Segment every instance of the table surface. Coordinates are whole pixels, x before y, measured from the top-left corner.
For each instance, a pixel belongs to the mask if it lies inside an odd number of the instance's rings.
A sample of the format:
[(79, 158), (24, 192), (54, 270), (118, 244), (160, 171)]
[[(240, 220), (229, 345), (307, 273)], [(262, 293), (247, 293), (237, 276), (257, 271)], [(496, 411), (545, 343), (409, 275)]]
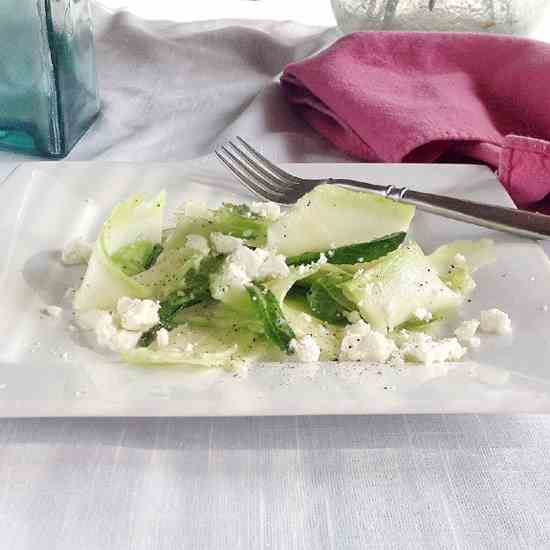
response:
[[(15, 550), (42, 547), (68, 549), (294, 548), (298, 549), (381, 548), (523, 549), (550, 548), (550, 420), (542, 416), (398, 415), (365, 417), (311, 417), (196, 419), (54, 419), (0, 420), (0, 547)], [(294, 116), (278, 92), (276, 77), (287, 62), (309, 55), (335, 39), (326, 2), (302, 0), (315, 8), (309, 12), (297, 7), (301, 3), (275, 0), (177, 3), (166, 0), (153, 2), (124, 2), (145, 17), (172, 18), (183, 23), (145, 22), (131, 15), (95, 9), (99, 73), (103, 105), (102, 115), (67, 160), (169, 161), (201, 158), (230, 135), (246, 135), (278, 161), (346, 161)], [(26, 158), (0, 152), (0, 180)], [(270, 17), (280, 21), (208, 21), (228, 16)], [(103, 0), (116, 7), (118, 0)], [(175, 3), (186, 8), (176, 12)]]

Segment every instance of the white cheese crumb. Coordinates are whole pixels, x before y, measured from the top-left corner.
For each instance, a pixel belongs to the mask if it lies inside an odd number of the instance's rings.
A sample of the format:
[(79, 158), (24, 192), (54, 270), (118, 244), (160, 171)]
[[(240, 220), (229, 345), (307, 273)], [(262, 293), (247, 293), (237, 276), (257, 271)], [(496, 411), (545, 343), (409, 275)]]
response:
[(396, 349), (394, 342), (381, 333), (373, 330), (366, 322), (360, 320), (355, 323), (346, 327), (341, 344), (339, 359), (342, 361), (366, 361), (385, 362)]
[(133, 331), (144, 331), (148, 330), (160, 322), (158, 313), (160, 306), (159, 301), (135, 299), (127, 297), (121, 297), (117, 303), (117, 310), (122, 328)]
[(465, 256), (462, 254), (458, 253), (453, 257), (452, 263), (456, 266), (466, 266), (467, 264), (467, 260)]
[(344, 315), (349, 322), (349, 323), (353, 324), (358, 322), (362, 320), (362, 318), (358, 311), (352, 311), (350, 312), (345, 312)]
[(215, 251), (219, 254), (230, 254), (243, 244), (243, 239), (238, 238), (220, 233), (219, 232), (215, 232), (210, 235), (210, 240)]
[(475, 336), (476, 333), (479, 327), (480, 323), (477, 319), (472, 319), (467, 321), (463, 321), (454, 332), (454, 333), (462, 344), (474, 348), (478, 348), (481, 342), (479, 338)]
[(141, 336), (141, 332), (137, 332), (120, 329), (115, 325), (112, 315), (108, 312), (103, 310), (89, 310), (84, 312), (79, 312), (76, 319), (80, 327), (86, 330), (90, 330), (94, 332), (98, 345), (116, 352), (128, 351), (136, 346)]
[(67, 243), (62, 250), (61, 260), (66, 265), (74, 265), (87, 263), (92, 253), (92, 245), (81, 238), (77, 238)]
[(196, 251), (204, 255), (208, 255), (210, 251), (210, 248), (207, 240), (204, 236), (192, 234), (186, 237), (186, 244), (185, 242), (186, 247)]
[(401, 351), (404, 357), (426, 364), (438, 363), (448, 361), (456, 361), (462, 358), (467, 352), (466, 348), (462, 347), (456, 338), (447, 338), (437, 341), (427, 334), (420, 332), (412, 332), (402, 331), (399, 336), (402, 343)]
[(192, 343), (188, 343), (185, 347), (185, 352), (192, 352), (194, 349), (194, 345)]
[(227, 263), (239, 265), (243, 271), (247, 274), (247, 276), (251, 281), (257, 277), (260, 267), (269, 256), (269, 252), (260, 248), (253, 250), (245, 246), (240, 246), (226, 259)]
[(260, 279), (274, 277), (278, 277), (283, 278), (288, 277), (289, 273), (290, 273), (289, 268), (286, 263), (286, 258), (282, 255), (269, 255), (259, 268), (257, 278)]
[(415, 317), (419, 320), (427, 322), (431, 321), (432, 317), (432, 313), (425, 308), (419, 307), (414, 312)]
[(318, 362), (320, 355), (320, 347), (311, 335), (305, 335), (304, 337), (297, 339), (292, 339), (290, 343), (290, 350), (293, 351), (299, 361), (304, 362)]
[(214, 277), (211, 286), (211, 290), (212, 296), (216, 299), (222, 299), (225, 293), (230, 289), (241, 289), (245, 287), (255, 280), (270, 277), (284, 277), (288, 276), (289, 272), (285, 257), (281, 255), (276, 255), (264, 249), (260, 248), (253, 250), (245, 246), (240, 245), (225, 260), (221, 274)]
[(164, 328), (162, 328), (157, 331), (156, 337), (156, 341), (158, 348), (163, 348), (169, 345), (169, 332)]
[(258, 215), (266, 218), (271, 221), (275, 221), (280, 218), (281, 214), (280, 206), (272, 202), (255, 202), (250, 205), (250, 211)]
[(220, 275), (213, 276), (210, 289), (213, 299), (222, 300), (226, 292), (231, 289), (241, 289), (250, 284), (250, 280), (243, 268), (237, 264), (229, 262), (224, 267)]
[(308, 272), (308, 271), (317, 267), (319, 267), (327, 263), (328, 261), (326, 256), (323, 252), (322, 254), (321, 252), (319, 260), (316, 261), (309, 264), (302, 264), (296, 267), (299, 275), (303, 275)]
[(480, 328), (482, 332), (499, 334), (500, 335), (510, 333), (512, 329), (511, 320), (509, 316), (504, 312), (495, 308), (482, 311), (480, 315)]
[(62, 312), (62, 308), (54, 305), (50, 305), (45, 307), (41, 310), (43, 314), (53, 318), (58, 318), (61, 316)]
[(112, 317), (111, 317), (108, 323), (107, 321), (102, 322), (96, 327), (95, 332), (98, 344), (103, 347), (115, 352), (123, 352), (135, 348), (140, 338), (142, 333), (117, 328), (114, 324)]
[(472, 337), (466, 342), (464, 343), (469, 347), (475, 349), (479, 348), (481, 345), (481, 340), (479, 337), (475, 336), (473, 337)]

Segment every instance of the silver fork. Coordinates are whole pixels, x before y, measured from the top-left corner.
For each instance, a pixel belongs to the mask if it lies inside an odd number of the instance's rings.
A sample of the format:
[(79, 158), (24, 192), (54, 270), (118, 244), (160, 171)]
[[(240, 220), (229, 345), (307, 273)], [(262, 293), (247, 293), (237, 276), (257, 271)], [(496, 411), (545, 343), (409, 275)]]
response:
[(402, 203), (414, 205), (422, 210), (449, 218), (534, 239), (550, 239), (550, 216), (517, 209), (485, 204), (457, 198), (411, 190), (406, 187), (400, 188), (391, 185), (385, 186), (347, 179), (304, 179), (288, 173), (268, 160), (241, 137), (236, 137), (237, 142), (230, 141), (215, 152), (220, 161), (236, 176), (246, 188), (261, 198), (280, 204), (288, 205), (294, 203), (305, 194), (321, 184), (334, 184), (370, 192)]

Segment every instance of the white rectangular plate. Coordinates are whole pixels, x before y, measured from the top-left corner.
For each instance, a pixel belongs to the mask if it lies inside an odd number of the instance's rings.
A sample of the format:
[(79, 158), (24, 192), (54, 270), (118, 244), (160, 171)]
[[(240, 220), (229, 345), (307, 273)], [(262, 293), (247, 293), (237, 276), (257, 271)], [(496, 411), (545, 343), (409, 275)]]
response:
[[(411, 232), (427, 252), (452, 239), (493, 238), (497, 244), (498, 262), (476, 273), (478, 287), (462, 314), (466, 318), (478, 316), (480, 310), (497, 306), (510, 314), (515, 328), (511, 336), (484, 336), (479, 350), (462, 363), (449, 366), (410, 365), (402, 369), (372, 365), (323, 364), (317, 368), (303, 365), (254, 365), (246, 379), (216, 370), (190, 371), (184, 368), (144, 368), (126, 365), (112, 357), (99, 354), (81, 344), (78, 333), (69, 331), (71, 313), (63, 297), (68, 288), (78, 286), (82, 267), (65, 267), (59, 262), (62, 244), (78, 235), (92, 240), (113, 205), (133, 192), (167, 190), (169, 208), (188, 198), (201, 198), (215, 206), (223, 200), (252, 200), (214, 160), (181, 164), (74, 163), (34, 163), (21, 166), (0, 187), (0, 278), (2, 293), (0, 304), (0, 416), (185, 416), (481, 412), (550, 412), (550, 312), (543, 307), (550, 302), (550, 271), (547, 257), (537, 243), (418, 212)], [(349, 177), (383, 184), (406, 185), (416, 189), (510, 206), (511, 202), (488, 168), (465, 165), (423, 165), (311, 164), (287, 166), (296, 174), (311, 177)], [(53, 319), (40, 314), (41, 308), (50, 304), (66, 305), (62, 319)]]

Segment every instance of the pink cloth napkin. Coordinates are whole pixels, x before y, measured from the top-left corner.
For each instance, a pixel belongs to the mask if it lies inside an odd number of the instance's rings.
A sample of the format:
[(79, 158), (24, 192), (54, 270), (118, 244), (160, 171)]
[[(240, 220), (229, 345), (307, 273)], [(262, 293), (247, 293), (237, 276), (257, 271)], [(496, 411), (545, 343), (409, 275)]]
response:
[(281, 82), (288, 97), (308, 123), (341, 150), (355, 157), (373, 162), (430, 162), (442, 158), (467, 158), (485, 163), (498, 170), (499, 178), (517, 205), (525, 207), (540, 201), (550, 193), (550, 141), (550, 92), (550, 44), (515, 37), (475, 34), (364, 32), (346, 36), (318, 55), (286, 67)]

